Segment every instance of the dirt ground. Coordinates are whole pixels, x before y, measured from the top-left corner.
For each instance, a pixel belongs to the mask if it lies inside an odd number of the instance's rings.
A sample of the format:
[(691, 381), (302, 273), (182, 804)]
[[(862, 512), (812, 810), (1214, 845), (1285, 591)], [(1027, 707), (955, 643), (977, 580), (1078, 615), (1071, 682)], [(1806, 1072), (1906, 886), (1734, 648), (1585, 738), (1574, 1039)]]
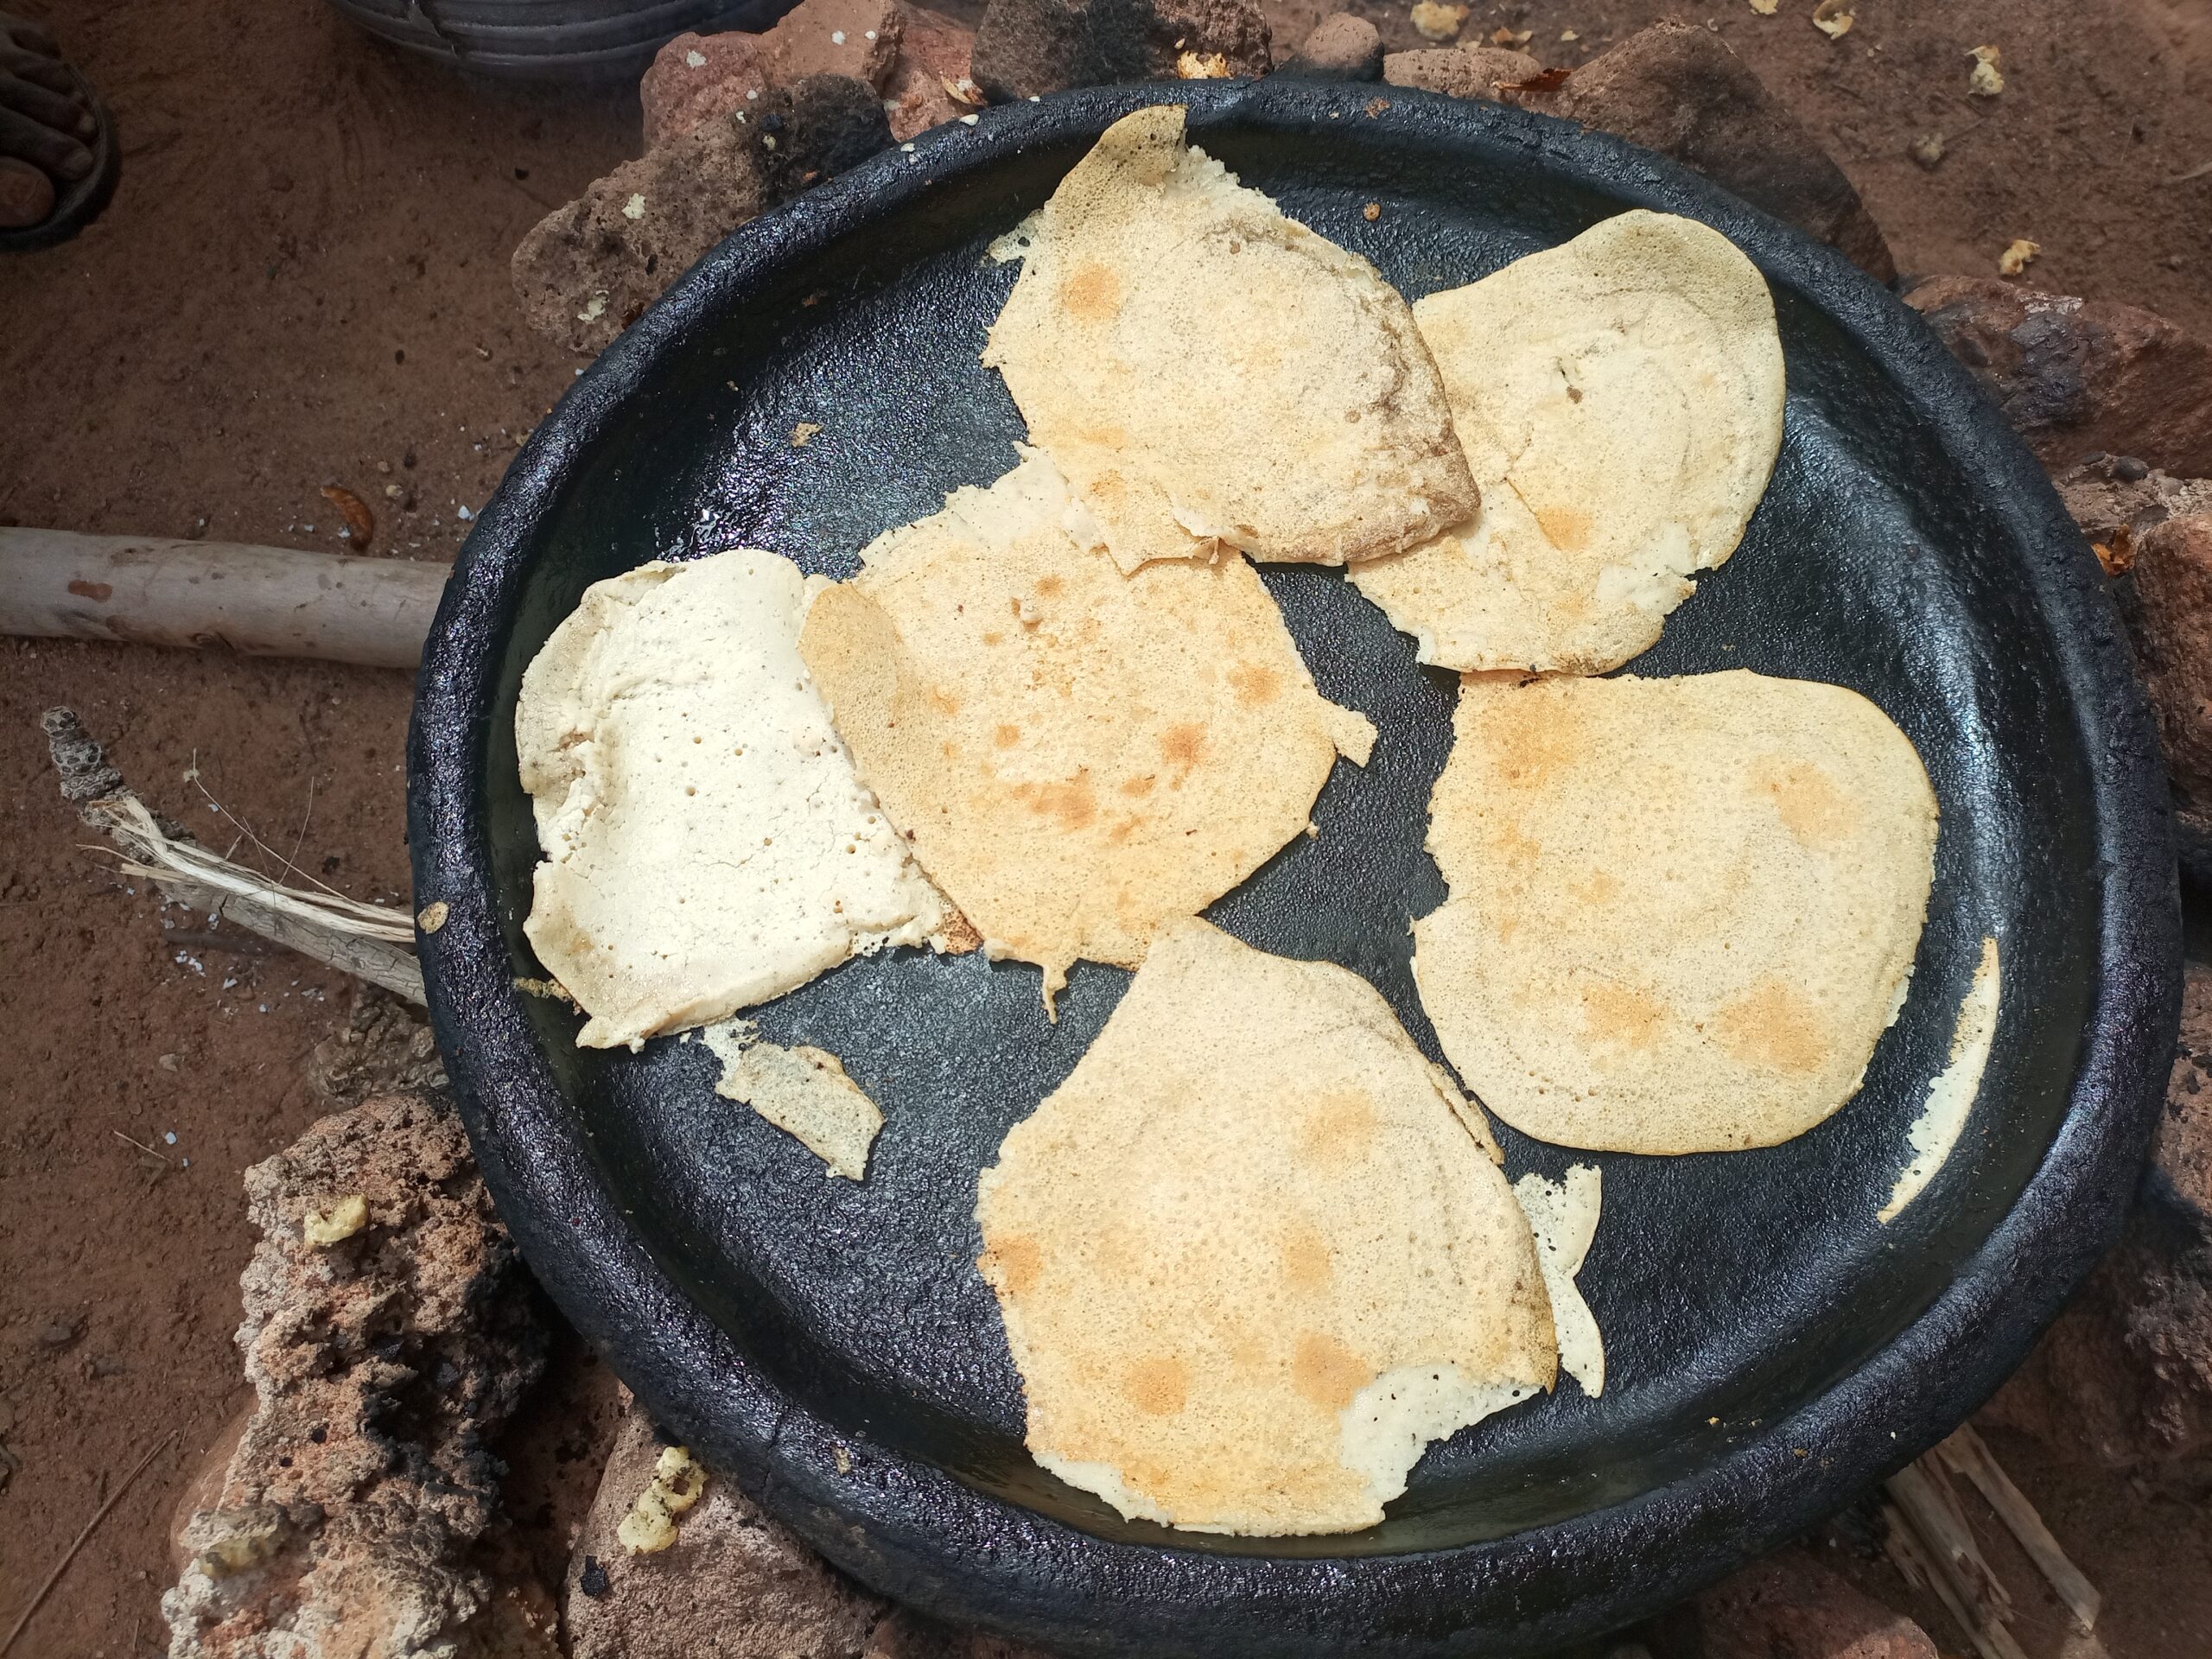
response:
[[(318, 489), (342, 483), (376, 507), (378, 553), (449, 560), (518, 442), (579, 366), (522, 329), (507, 282), (507, 255), (525, 228), (637, 146), (635, 94), (472, 86), (380, 47), (312, 1), (165, 0), (160, 5), (6, 0), (49, 24), (117, 112), (125, 157), (122, 187), (103, 221), (63, 248), (0, 262), (0, 522), (335, 549), (340, 523)], [(140, 1659), (160, 1650), (168, 1516), (191, 1469), (245, 1398), (231, 1338), (248, 1249), (239, 1173), (298, 1135), (312, 1116), (301, 1063), (344, 1014), (345, 984), (296, 958), (166, 940), (155, 899), (106, 871), (54, 791), (36, 717), (49, 704), (72, 704), (153, 803), (272, 869), (287, 861), (360, 899), (402, 900), (407, 883), (401, 761), (410, 687), (403, 675), (126, 648), (0, 640), (0, 1440), (19, 1461), (0, 1491), (0, 1626), (134, 1464), (154, 1455), (22, 1637), (16, 1654)], [(1820, 134), (1860, 188), (1907, 272), (1986, 271), (2016, 236), (2040, 242), (2039, 285), (2142, 303), (2212, 333), (2212, 174), (2183, 177), (2212, 161), (2212, 61), (2190, 70), (2184, 0), (1859, 0), (1857, 28), (1837, 43), (1809, 27), (1810, 0), (1763, 18), (1741, 0), (1684, 7), (1635, 0), (1476, 7), (1467, 31), (1522, 30), (1547, 63), (1573, 64), (1662, 14), (1712, 22)], [(2202, 1468), (2139, 1480), (2079, 1475), (2026, 1444), (2004, 1446), (2021, 1483), (2108, 1599), (2104, 1642), (2113, 1659), (2197, 1659), (2212, 1632), (2212, 1534)], [(570, 1338), (540, 1402), (512, 1433), (514, 1541), (550, 1576), (611, 1414), (607, 1381)], [(1969, 46), (2001, 45), (2008, 91), (1994, 103), (1966, 97)], [(1416, 44), (1402, 7), (1369, 7), (1394, 47)], [(2056, 1615), (2021, 1630), (2036, 1659), (2062, 1651)], [(1930, 130), (1946, 134), (1949, 156), (1924, 171), (1905, 147)], [(1293, 45), (1322, 5), (1288, 0), (1278, 37)], [(1923, 1615), (1948, 1651), (1961, 1643), (1932, 1607)], [(1850, 1570), (1902, 1595), (1874, 1561)]]

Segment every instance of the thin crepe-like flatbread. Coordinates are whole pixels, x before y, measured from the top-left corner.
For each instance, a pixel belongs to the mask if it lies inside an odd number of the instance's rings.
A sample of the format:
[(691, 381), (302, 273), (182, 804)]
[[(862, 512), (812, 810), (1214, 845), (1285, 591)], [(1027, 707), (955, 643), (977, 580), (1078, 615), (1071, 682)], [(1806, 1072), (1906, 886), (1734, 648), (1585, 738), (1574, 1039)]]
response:
[(997, 1294), (1027, 1401), (1027, 1445), (1042, 1465), (1133, 1516), (1196, 1530), (1255, 1535), (1350, 1531), (1376, 1523), (1428, 1442), (1552, 1383), (1556, 1368), (1545, 1284), (1526, 1217), (1448, 1080), (1421, 1055), (1376, 990), (1344, 968), (1266, 956), (1194, 919), (1165, 928), (1107, 1025), (1064, 1084), (1009, 1135), (979, 1186), (980, 1268)]
[(1533, 1171), (1513, 1183), (1514, 1194), (1529, 1219), (1551, 1305), (1560, 1368), (1576, 1379), (1585, 1393), (1593, 1398), (1603, 1395), (1605, 1379), (1605, 1357), (1600, 1329), (1576, 1281), (1600, 1217), (1602, 1173), (1593, 1166), (1574, 1165), (1557, 1184)]
[(1024, 229), (1023, 270), (992, 332), (983, 360), (1001, 372), (1037, 445), (1049, 454), (1100, 525), (1115, 559), (1125, 571), (1153, 560), (1211, 558), (1224, 543), (1262, 559), (1339, 563), (1405, 549), (1466, 518), (1478, 499), (1436, 371), (1405, 302), (1368, 263), (1300, 226), (1184, 140), (1185, 111), (1174, 105), (1141, 110), (1113, 124)]
[(788, 559), (741, 549), (681, 565), (655, 562), (592, 586), (525, 671), (515, 718), (521, 781), (531, 798), (542, 850), (525, 933), (542, 963), (590, 1017), (577, 1038), (583, 1046), (640, 1046), (646, 1037), (709, 1022), (791, 990), (854, 953), (944, 938), (957, 924), (858, 779), (797, 649), (810, 586)]
[(1722, 235), (1693, 220), (1637, 209), (1606, 220), (1564, 245), (1524, 257), (1483, 281), (1420, 300), (1413, 312), (1445, 378), (1456, 426), (1483, 497), (1478, 514), (1421, 546), (1354, 569), (1353, 580), (1418, 644), (1421, 660), (1456, 669), (1600, 672), (1625, 662), (1658, 640), (1665, 617), (1694, 590), (1694, 573), (1719, 566), (1733, 551), (1765, 490), (1783, 431), (1784, 367), (1770, 296), (1758, 270)]
[(1415, 926), (1415, 979), (1441, 1045), (1469, 1088), (1498, 1116), (1532, 1137), (1569, 1147), (1660, 1154), (1759, 1147), (1790, 1139), (1834, 1114), (1858, 1089), (1876, 1043), (1903, 1005), (1931, 887), (1938, 805), (1912, 744), (1872, 702), (1841, 687), (1732, 671), (1670, 680), (1571, 679), (1462, 683), (1452, 754), (1433, 793), (1428, 841), (1452, 897)]
[(866, 779), (928, 873), (983, 937), (987, 950), (1040, 964), (1048, 1002), (1078, 957), (1135, 967), (1162, 920), (1195, 912), (1243, 880), (1309, 823), (1308, 813), (1339, 752), (1363, 764), (1375, 735), (1365, 718), (1322, 699), (1260, 579), (1243, 561), (1161, 563), (1125, 577), (1096, 544), (1051, 464), (1033, 453), (993, 486), (956, 491), (940, 513), (883, 537), (864, 551), (862, 575), (820, 595), (805, 625), (801, 648)]
[(751, 1020), (734, 1019), (705, 1027), (702, 1036), (722, 1067), (715, 1092), (752, 1107), (759, 1115), (799, 1141), (823, 1162), (828, 1175), (859, 1182), (865, 1178), (869, 1153), (885, 1120), (879, 1106), (847, 1073), (838, 1056), (811, 1045), (788, 1047), (764, 1041)]

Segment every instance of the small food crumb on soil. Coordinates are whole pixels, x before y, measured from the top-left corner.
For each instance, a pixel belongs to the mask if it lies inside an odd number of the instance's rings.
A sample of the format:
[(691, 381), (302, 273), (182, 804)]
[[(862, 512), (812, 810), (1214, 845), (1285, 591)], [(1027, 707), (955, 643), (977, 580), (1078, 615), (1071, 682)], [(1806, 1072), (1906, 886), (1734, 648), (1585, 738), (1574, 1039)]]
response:
[(1914, 161), (1923, 168), (1931, 170), (1941, 162), (1946, 153), (1946, 143), (1943, 135), (1938, 132), (1931, 132), (1915, 139), (1909, 148), (1909, 152)]
[(1998, 267), (2001, 274), (2007, 276), (2018, 276), (2040, 253), (2039, 244), (2026, 238), (2016, 238), (2009, 244), (1998, 258)]
[(1812, 14), (1812, 23), (1833, 41), (1839, 40), (1850, 32), (1856, 21), (1852, 0), (1820, 0)]
[(1419, 0), (1411, 7), (1410, 20), (1414, 28), (1424, 39), (1440, 43), (1448, 41), (1457, 37), (1468, 15), (1468, 7), (1460, 4), (1438, 3), (1436, 0)]
[(677, 1534), (675, 1518), (694, 1506), (704, 1488), (707, 1473), (683, 1446), (670, 1446), (661, 1451), (650, 1480), (617, 1529), (617, 1539), (632, 1554), (658, 1553), (675, 1542)]
[(344, 1196), (324, 1205), (309, 1205), (302, 1220), (302, 1234), (308, 1244), (325, 1249), (359, 1234), (368, 1224), (368, 1211), (365, 1197), (359, 1193)]
[(1971, 96), (1994, 97), (2003, 92), (2005, 84), (2000, 68), (2001, 53), (1998, 47), (1992, 45), (1973, 47), (1968, 54), (1975, 62), (1969, 78), (1968, 92)]

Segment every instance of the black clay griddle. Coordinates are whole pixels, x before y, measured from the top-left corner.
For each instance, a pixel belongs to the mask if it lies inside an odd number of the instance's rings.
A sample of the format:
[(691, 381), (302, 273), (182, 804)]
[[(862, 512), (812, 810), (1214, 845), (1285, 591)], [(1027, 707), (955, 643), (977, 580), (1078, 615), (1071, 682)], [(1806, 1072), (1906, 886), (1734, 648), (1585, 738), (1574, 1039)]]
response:
[[(537, 430), (468, 541), (425, 654), (410, 761), (416, 901), (450, 906), (423, 950), (434, 1022), (487, 1180), (535, 1271), (661, 1422), (861, 1580), (929, 1611), (1080, 1653), (1174, 1655), (1521, 1654), (1594, 1633), (1661, 1606), (1843, 1504), (1960, 1422), (2009, 1371), (2114, 1231), (2134, 1185), (2177, 1020), (2178, 925), (2162, 773), (2151, 728), (2095, 565), (2035, 465), (1919, 321), (1840, 257), (1649, 153), (1528, 113), (1399, 90), (1277, 82), (1101, 89), (988, 111), (907, 145), (734, 235), (617, 342)], [(511, 728), (523, 668), (588, 584), (644, 562), (753, 544), (843, 577), (865, 542), (1011, 467), (1022, 423), (977, 352), (1016, 272), (983, 251), (1040, 201), (1111, 119), (1168, 97), (1189, 103), (1192, 139), (1414, 296), (1467, 282), (1633, 205), (1693, 214), (1729, 233), (1769, 276), (1788, 359), (1788, 431), (1771, 486), (1739, 550), (1673, 618), (1638, 673), (1746, 668), (1855, 687), (1898, 721), (1927, 762), (1944, 812), (1933, 903), (1907, 1006), (1846, 1110), (1777, 1149), (1668, 1160), (1605, 1155), (1605, 1217), (1582, 1278), (1610, 1345), (1609, 1389), (1594, 1402), (1572, 1385), (1433, 1447), (1382, 1527), (1337, 1539), (1211, 1539), (1130, 1522), (1036, 1470), (1021, 1448), (1021, 1398), (992, 1297), (974, 1268), (973, 1185), (1005, 1133), (1067, 1073), (1125, 989), (1125, 972), (1080, 963), (1049, 1026), (1031, 966), (905, 952), (849, 963), (760, 1013), (767, 1036), (833, 1050), (887, 1113), (866, 1184), (834, 1183), (797, 1143), (713, 1091), (705, 1046), (662, 1039), (637, 1055), (577, 1051), (575, 1015), (513, 985), (540, 972), (521, 935), (537, 852)], [(1426, 796), (1446, 755), (1454, 689), (1334, 572), (1274, 568), (1264, 573), (1325, 694), (1371, 715), (1382, 734), (1370, 767), (1338, 767), (1301, 839), (1209, 913), (1251, 944), (1363, 973), (1436, 1055), (1408, 971), (1408, 925), (1444, 892), (1422, 846)], [(1978, 1105), (1951, 1162), (1897, 1224), (1876, 1224), (1986, 932), (2002, 941), (2003, 1012)], [(1501, 1131), (1510, 1172), (1560, 1173), (1574, 1155)]]

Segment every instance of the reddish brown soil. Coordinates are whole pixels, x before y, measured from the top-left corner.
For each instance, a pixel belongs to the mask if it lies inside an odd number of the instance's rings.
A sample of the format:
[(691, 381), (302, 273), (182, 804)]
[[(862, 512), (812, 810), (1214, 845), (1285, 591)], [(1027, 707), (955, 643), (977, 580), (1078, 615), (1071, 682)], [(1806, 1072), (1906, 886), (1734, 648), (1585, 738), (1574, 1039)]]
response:
[[(523, 434), (570, 379), (575, 361), (521, 331), (507, 283), (506, 256), (526, 226), (632, 149), (633, 96), (472, 87), (381, 48), (315, 4), (198, 0), (129, 6), (8, 1), (43, 16), (117, 111), (126, 158), (121, 190), (102, 222), (70, 245), (0, 264), (0, 522), (335, 547), (337, 520), (318, 488), (341, 482), (377, 508), (379, 552), (448, 559)], [(108, 872), (54, 792), (35, 718), (50, 703), (73, 704), (141, 790), (220, 847), (248, 827), (278, 854), (356, 897), (397, 899), (407, 882), (399, 766), (410, 689), (401, 675), (79, 645), (0, 641), (0, 1440), (22, 1461), (0, 1491), (0, 1630), (122, 1476), (174, 1435), (83, 1550), (15, 1652), (140, 1659), (157, 1652), (168, 1516), (201, 1452), (245, 1401), (232, 1339), (247, 1250), (239, 1172), (294, 1138), (312, 1116), (301, 1063), (340, 1016), (347, 990), (296, 958), (165, 945), (154, 901)], [(1986, 270), (2016, 235), (2043, 243), (2042, 284), (2144, 303), (2212, 332), (2212, 178), (2165, 181), (2212, 159), (2212, 71), (2190, 81), (2151, 27), (2164, 0), (1859, 0), (1858, 29), (1836, 45), (1809, 27), (1810, 0), (1762, 19), (1738, 0), (1682, 10), (1645, 0), (1477, 7), (1467, 29), (1525, 29), (1547, 62), (1570, 64), (1664, 11), (1712, 20), (1835, 149), (1910, 271)], [(2026, 1444), (2000, 1447), (2063, 1541), (2107, 1592), (2113, 1659), (2196, 1659), (2212, 1629), (2212, 1535), (2202, 1468), (2140, 1484), (2071, 1472)], [(513, 1432), (515, 1545), (541, 1574), (555, 1574), (611, 1414), (607, 1379), (567, 1341), (540, 1402)], [(1965, 99), (1967, 46), (2001, 44), (2010, 90), (1993, 105)], [(1932, 173), (1907, 159), (1906, 143), (1931, 129), (1950, 135), (1951, 155)], [(1402, 7), (1374, 10), (1395, 47), (1415, 43)], [(2023, 1630), (2036, 1659), (2060, 1651), (2058, 1624)], [(1290, 0), (1278, 34), (1294, 44), (1315, 0)], [(1853, 1567), (1883, 1594), (1904, 1593), (1884, 1564)], [(1922, 1613), (1947, 1652), (1964, 1646), (1931, 1607)]]

